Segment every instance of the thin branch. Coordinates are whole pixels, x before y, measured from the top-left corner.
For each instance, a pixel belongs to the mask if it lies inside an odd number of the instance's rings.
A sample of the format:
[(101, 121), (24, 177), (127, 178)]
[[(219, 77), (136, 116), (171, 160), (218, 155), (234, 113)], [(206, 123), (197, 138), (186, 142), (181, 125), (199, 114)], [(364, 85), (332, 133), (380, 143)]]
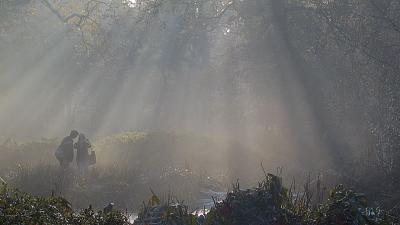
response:
[[(111, 8), (110, 4), (103, 1), (97, 0), (92, 0), (88, 1), (85, 5), (85, 10), (84, 14), (73, 13), (69, 16), (65, 16), (61, 15), (59, 11), (48, 1), (50, 0), (41, 0), (45, 6), (63, 22), (68, 24), (72, 19), (77, 18), (79, 19), (78, 23), (74, 24), (79, 27), (83, 24), (85, 19), (89, 18), (90, 14), (96, 9), (97, 9), (99, 5), (104, 5), (109, 8)], [(90, 7), (92, 3), (96, 3), (91, 7)]]
[(400, 67), (387, 62), (374, 55), (370, 53), (370, 48), (364, 44), (360, 43), (356, 43), (352, 38), (350, 34), (349, 34), (344, 30), (330, 18), (330, 16), (323, 10), (321, 9), (317, 11), (325, 18), (325, 20), (329, 27), (330, 27), (337, 31), (343, 37), (345, 42), (355, 49), (359, 50), (366, 56), (374, 61), (379, 63), (383, 66), (387, 66), (391, 68), (395, 71), (400, 71)]
[(51, 3), (47, 0), (42, 0), (42, 1), (47, 8), (54, 14), (63, 22), (66, 23), (67, 20), (59, 13)]
[(397, 24), (393, 19), (389, 17), (379, 5), (373, 0), (369, 0), (369, 1), (374, 8), (382, 15), (381, 19), (387, 22), (391, 25), (392, 29), (399, 33), (400, 33), (400, 25)]
[(234, 3), (235, 2), (231, 1), (218, 13), (216, 13), (218, 14), (212, 17), (206, 18), (210, 20), (213, 19), (220, 19), (226, 12), (230, 7), (234, 5)]

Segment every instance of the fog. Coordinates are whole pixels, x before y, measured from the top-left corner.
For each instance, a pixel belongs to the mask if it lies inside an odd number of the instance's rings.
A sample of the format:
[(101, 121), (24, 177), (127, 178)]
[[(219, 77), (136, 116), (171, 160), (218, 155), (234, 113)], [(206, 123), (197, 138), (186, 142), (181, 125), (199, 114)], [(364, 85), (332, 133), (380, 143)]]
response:
[[(374, 108), (389, 97), (366, 94), (386, 89), (378, 81), (348, 75), (355, 67), (346, 67), (348, 61), (338, 53), (345, 50), (330, 50), (333, 56), (323, 58), (316, 49), (323, 41), (314, 44), (312, 34), (328, 28), (322, 25), (314, 31), (307, 31), (307, 18), (295, 24), (297, 17), (279, 1), (127, 1), (75, 1), (25, 0), (14, 3), (3, 0), (0, 23), (0, 135), (3, 139), (30, 140), (67, 136), (73, 128), (94, 140), (129, 131), (156, 133), (190, 134), (203, 137), (216, 138), (224, 144), (214, 146), (210, 156), (216, 159), (214, 166), (229, 171), (237, 177), (256, 176), (262, 174), (259, 166), (262, 161), (269, 170), (280, 166), (299, 173), (339, 170), (343, 157), (351, 160), (360, 156), (361, 150), (368, 149), (381, 139), (370, 132), (381, 127), (384, 120)], [(176, 159), (181, 164), (195, 151), (202, 151), (200, 144), (195, 150), (182, 145), (176, 145), (186, 155)], [(302, 6), (305, 11), (317, 9), (317, 5), (309, 3)], [(333, 41), (326, 40), (325, 46), (336, 46)], [(379, 66), (371, 67), (367, 71), (380, 71)], [(353, 57), (364, 61), (365, 55), (360, 54)], [(159, 154), (165, 150), (161, 147), (152, 152)], [(338, 63), (343, 70), (335, 70)]]

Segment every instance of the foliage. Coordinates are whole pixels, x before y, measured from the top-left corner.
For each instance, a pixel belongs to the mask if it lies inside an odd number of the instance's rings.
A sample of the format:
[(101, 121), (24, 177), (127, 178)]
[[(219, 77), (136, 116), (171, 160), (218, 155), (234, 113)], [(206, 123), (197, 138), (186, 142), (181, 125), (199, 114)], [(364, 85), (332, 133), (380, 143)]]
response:
[(314, 218), (315, 224), (343, 224), (376, 225), (384, 225), (393, 223), (392, 218), (384, 211), (378, 208), (372, 208), (368, 207), (367, 200), (365, 196), (354, 192), (354, 191), (346, 189), (341, 185), (339, 185), (332, 190), (329, 198), (327, 203), (319, 207), (316, 211)]
[(115, 134), (117, 135), (108, 136), (97, 141), (96, 144), (98, 147), (103, 148), (102, 146), (104, 146), (104, 148), (118, 148), (119, 145), (124, 144), (132, 144), (146, 136), (146, 133), (140, 132), (123, 132), (125, 133)]
[(251, 225), (262, 224), (300, 224), (300, 217), (296, 216), (293, 210), (291, 198), (287, 189), (282, 186), (280, 178), (277, 177), (271, 174), (268, 174), (265, 180), (259, 183), (258, 188), (244, 190), (240, 190), (239, 184), (236, 185), (233, 191), (228, 194), (225, 200), (216, 203), (215, 208), (211, 210), (206, 219), (206, 224), (215, 225), (219, 224), (224, 225), (232, 224), (233, 225), (247, 224)]
[(11, 171), (21, 167), (21, 165), (25, 165), (34, 166), (41, 163), (46, 163), (54, 161), (54, 156), (53, 154), (57, 146), (61, 140), (56, 138), (49, 139), (43, 138), (41, 140), (24, 142), (20, 141), (10, 138), (6, 138), (0, 145), (0, 171)]
[[(0, 176), (14, 187), (36, 195), (45, 196), (53, 193), (66, 197), (78, 208), (84, 207), (89, 203), (96, 207), (104, 206), (110, 200), (116, 203), (121, 208), (133, 208), (138, 206), (148, 191), (148, 187), (152, 187), (158, 192), (167, 192), (172, 189), (179, 198), (185, 199), (190, 206), (196, 206), (201, 192), (209, 190), (220, 191), (222, 187), (220, 180), (227, 178), (211, 176), (212, 168), (216, 167), (218, 158), (209, 156), (222, 145), (217, 139), (193, 135), (181, 135), (169, 133), (151, 133), (127, 132), (93, 140), (93, 148), (96, 152), (98, 157), (97, 164), (91, 168), (86, 177), (82, 177), (73, 168), (75, 164), (71, 164), (72, 169), (64, 173), (59, 168), (58, 162), (54, 157), (54, 151), (59, 143), (60, 139), (43, 140), (31, 142), (23, 142), (11, 140), (5, 141), (0, 148)], [(209, 172), (198, 169), (203, 166), (209, 167)], [(192, 149), (197, 152), (192, 155), (186, 149)]]
[[(0, 5), (0, 47), (5, 54), (5, 77), (20, 74), (34, 77), (32, 67), (37, 60), (26, 60), (25, 53), (33, 52), (33, 59), (44, 57), (31, 46), (43, 46), (45, 52), (55, 46), (63, 46), (58, 38), (50, 40), (51, 33), (64, 37), (75, 46), (83, 46), (84, 57), (69, 62), (73, 57), (63, 54), (59, 61), (68, 71), (61, 72), (59, 64), (51, 62), (51, 67), (39, 73), (60, 81), (53, 74), (53, 69), (59, 74), (86, 74), (89, 69), (101, 82), (89, 85), (98, 88), (85, 90), (93, 97), (81, 97), (92, 104), (71, 104), (69, 108), (76, 110), (65, 120), (96, 130), (105, 118), (100, 112), (116, 99), (103, 96), (118, 96), (114, 91), (131, 76), (139, 86), (144, 75), (160, 81), (160, 96), (150, 95), (151, 103), (143, 107), (143, 114), (152, 115), (151, 123), (170, 128), (181, 123), (182, 117), (170, 100), (182, 95), (178, 90), (183, 86), (192, 93), (200, 93), (188, 101), (198, 106), (200, 102), (211, 101), (202, 107), (181, 107), (186, 109), (195, 108), (197, 113), (184, 110), (184, 114), (204, 115), (215, 120), (208, 123), (226, 122), (225, 130), (241, 132), (255, 128), (262, 130), (259, 137), (280, 140), (282, 145), (290, 138), (307, 163), (321, 157), (305, 153), (311, 146), (302, 136), (313, 132), (312, 140), (320, 140), (326, 154), (333, 162), (333, 167), (346, 177), (353, 178), (349, 182), (373, 196), (393, 196), (390, 201), (398, 203), (399, 193), (400, 154), (398, 148), (400, 142), (399, 65), (400, 59), (399, 0), (347, 0), (343, 1), (309, 0), (284, 0), (224, 1), (195, 0), (181, 1), (173, 0), (107, 1), (118, 5), (109, 5), (96, 0), (76, 1), (61, 1), (1, 0)], [(207, 156), (214, 151), (208, 144), (193, 146), (171, 134), (139, 135), (128, 133), (98, 143), (100, 154), (103, 147), (112, 150), (115, 145), (121, 146), (121, 152), (102, 151), (103, 164), (121, 162), (109, 156), (124, 158), (124, 166), (130, 165), (132, 160), (138, 158), (143, 161), (137, 166), (144, 170), (160, 165), (162, 171), (173, 166), (170, 161), (201, 159), (199, 165), (209, 168), (220, 160)], [(15, 169), (4, 178), (13, 177), (18, 184), (39, 183), (36, 177), (47, 177), (45, 168), (36, 167), (41, 161), (54, 162), (52, 153), (58, 142), (34, 144), (1, 146), (1, 175), (10, 168)], [(197, 88), (198, 81), (185, 78), (188, 73), (213, 81)], [(281, 117), (272, 115), (281, 114), (276, 108), (293, 115), (280, 127), (275, 128)], [(64, 75), (62, 84), (66, 87), (76, 87), (82, 76), (76, 80)], [(265, 97), (285, 96), (283, 107), (273, 104), (277, 99)], [(126, 192), (127, 181), (115, 178), (115, 182)], [(99, 182), (110, 189), (114, 186), (105, 184), (113, 176), (107, 175)], [(311, 120), (302, 117), (304, 107), (309, 107)], [(66, 99), (56, 99), (63, 103), (48, 106), (54, 109), (61, 109)], [(247, 93), (253, 99), (244, 101), (239, 93)], [(64, 33), (65, 26), (75, 35), (72, 39)], [(344, 157), (356, 175), (343, 166)], [(1, 85), (4, 90), (14, 86), (8, 81)], [(185, 150), (190, 148), (197, 155), (185, 156)], [(75, 113), (91, 118), (75, 120)], [(23, 70), (17, 71), (12, 61), (17, 62)], [(73, 182), (77, 191), (84, 182)], [(59, 88), (53, 96), (70, 95), (60, 92)], [(354, 167), (355, 160), (367, 163)], [(31, 112), (27, 103), (21, 111)], [(83, 45), (76, 44), (77, 37), (82, 39)], [(126, 96), (136, 96), (137, 92), (128, 92)], [(357, 150), (356, 159), (349, 153)], [(34, 88), (49, 92), (54, 89)], [(40, 119), (30, 116), (35, 119), (37, 123), (44, 123)], [(58, 86), (44, 82), (46, 87)], [(55, 24), (50, 18), (60, 18)], [(243, 123), (252, 120), (253, 126)], [(210, 93), (203, 99), (197, 97)], [(286, 136), (294, 132), (293, 138)], [(30, 123), (22, 123), (24, 128)], [(129, 116), (120, 119), (130, 120)]]
[(162, 201), (153, 193), (153, 195), (150, 199), (148, 203), (144, 203), (140, 209), (138, 217), (135, 221), (134, 225), (153, 224), (162, 224), (169, 225), (178, 224), (196, 225), (198, 220), (197, 216), (190, 213), (189, 207), (188, 207), (181, 202), (172, 200), (171, 196), (168, 196), (167, 199)]
[[(96, 151), (98, 158), (98, 166), (115, 166), (134, 169), (139, 167), (145, 170), (160, 170), (158, 172), (176, 168), (191, 167), (186, 169), (197, 169), (207, 167), (211, 173), (215, 167), (216, 162), (220, 160), (219, 156), (210, 157), (211, 154), (217, 150), (224, 149), (230, 144), (226, 139), (190, 134), (185, 134), (162, 132), (153, 132), (149, 133), (139, 132), (125, 132), (117, 134), (98, 138), (92, 141), (93, 150)], [(54, 152), (61, 140), (60, 138), (48, 139), (42, 138), (41, 140), (25, 142), (8, 138), (4, 140), (0, 147), (0, 171), (15, 171), (21, 167), (26, 167), (30, 168), (42, 164), (56, 165), (57, 161), (54, 157)], [(236, 151), (242, 151), (239, 147)], [(190, 152), (186, 149), (193, 149)], [(140, 157), (141, 160), (135, 160)], [(156, 168), (152, 165), (158, 165)]]
[(308, 208), (309, 213), (295, 213), (303, 210), (296, 210), (297, 207), (303, 207), (295, 203), (290, 195), (290, 191), (282, 186), (280, 178), (269, 173), (265, 180), (259, 183), (258, 187), (253, 189), (241, 190), (237, 184), (232, 192), (229, 192), (224, 200), (215, 202), (215, 205), (206, 216), (202, 215), (194, 214), (198, 217), (194, 217), (183, 204), (168, 201), (161, 204), (156, 195), (151, 198), (159, 201), (149, 201), (149, 203), (143, 205), (135, 224), (140, 225), (148, 223), (154, 223), (168, 225), (190, 225), (194, 224), (213, 225), (241, 225), (262, 224), (299, 225), (303, 224), (322, 225), (381, 225), (398, 224), (398, 218), (392, 217), (384, 211), (378, 208), (372, 208), (368, 207), (365, 197), (339, 185), (331, 191), (329, 200), (315, 208), (309, 205)]
[[(326, 134), (324, 138), (334, 153), (331, 157), (338, 160), (337, 169), (347, 177), (358, 177), (351, 182), (359, 188), (365, 189), (375, 200), (399, 189), (398, 175), (400, 170), (400, 155), (398, 149), (400, 141), (399, 116), (400, 106), (398, 102), (400, 80), (398, 75), (400, 71), (400, 34), (399, 30), (400, 6), (399, 1), (393, 0), (357, 0), (335, 1), (311, 0), (287, 1), (285, 7), (287, 20), (288, 38), (309, 69), (307, 74), (315, 74), (315, 76), (302, 75), (309, 78), (307, 89), (324, 86), (317, 91), (315, 104), (324, 123), (323, 129)], [(349, 156), (350, 149), (354, 150), (355, 159)], [(344, 166), (343, 159), (349, 162), (349, 166)], [(393, 202), (398, 202), (398, 197), (392, 197)]]
[(4, 183), (0, 188), (0, 223), (6, 225), (22, 224), (29, 225), (42, 224), (67, 225), (95, 225), (99, 224), (106, 225), (123, 225), (128, 224), (128, 218), (122, 213), (114, 211), (107, 213), (101, 212), (103, 211), (96, 212), (90, 207), (74, 213), (69, 202), (63, 198), (54, 196), (48, 197), (36, 197), (32, 195), (20, 192), (20, 191), (7, 187)]
[(174, 169), (171, 171), (166, 171), (162, 174), (156, 175), (150, 173), (139, 169), (116, 167), (111, 167), (93, 168), (86, 176), (82, 176), (75, 170), (63, 171), (57, 166), (48, 166), (23, 167), (18, 170), (10, 177), (4, 177), (10, 185), (26, 192), (41, 196), (47, 196), (53, 193), (65, 197), (77, 208), (82, 208), (90, 204), (96, 207), (102, 207), (111, 201), (115, 203), (118, 208), (123, 208), (136, 209), (145, 198), (150, 186), (158, 192), (166, 192), (173, 190), (175, 195), (180, 198), (186, 199), (188, 204), (193, 207), (199, 205), (198, 201), (203, 191), (211, 189), (215, 191), (221, 191), (221, 185), (213, 179), (209, 179), (205, 178), (199, 174), (191, 172), (187, 172), (182, 169)]
[[(399, 224), (399, 218), (391, 216), (383, 210), (369, 207), (365, 197), (340, 185), (333, 189), (327, 202), (315, 207), (309, 206), (309, 213), (295, 213), (300, 211), (290, 195), (290, 191), (282, 186), (280, 178), (269, 173), (265, 179), (254, 189), (241, 190), (238, 183), (232, 192), (228, 193), (226, 198), (221, 201), (216, 201), (214, 206), (206, 215), (194, 213), (182, 202), (172, 200), (169, 194), (163, 201), (153, 193), (147, 204), (143, 203), (134, 225), (152, 224), (175, 225), (233, 225), (252, 224), (299, 225), (303, 224), (322, 225), (392, 225)], [(0, 190), (0, 224), (69, 224), (73, 225), (84, 224), (111, 224), (120, 225), (130, 224), (126, 215), (119, 211), (94, 211), (91, 206), (78, 212), (74, 212), (69, 202), (62, 197), (36, 197), (8, 187), (3, 183)]]

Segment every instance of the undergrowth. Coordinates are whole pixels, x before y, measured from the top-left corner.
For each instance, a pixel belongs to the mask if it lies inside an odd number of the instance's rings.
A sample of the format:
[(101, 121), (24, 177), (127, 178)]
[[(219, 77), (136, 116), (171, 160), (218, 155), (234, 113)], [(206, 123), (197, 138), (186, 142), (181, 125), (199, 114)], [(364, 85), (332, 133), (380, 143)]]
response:
[[(194, 213), (182, 202), (173, 200), (169, 196), (163, 200), (153, 193), (149, 201), (142, 204), (137, 218), (133, 224), (137, 225), (157, 224), (164, 225), (307, 225), (399, 225), (399, 219), (379, 208), (369, 207), (367, 200), (364, 196), (340, 185), (331, 190), (327, 201), (316, 206), (309, 203), (306, 193), (298, 193), (301, 197), (294, 201), (292, 191), (283, 186), (280, 178), (271, 174), (267, 174), (264, 180), (255, 188), (242, 190), (238, 184), (234, 185), (234, 189), (221, 201), (215, 200), (214, 206), (208, 211), (203, 209), (201, 213)], [(128, 216), (125, 212), (113, 210), (107, 210), (94, 211), (91, 206), (82, 210), (74, 211), (67, 200), (58, 196), (38, 197), (24, 193), (2, 184), (0, 191), (0, 224), (24, 224), (28, 225), (43, 224), (66, 224), (75, 225), (96, 224), (125, 225), (130, 224)]]

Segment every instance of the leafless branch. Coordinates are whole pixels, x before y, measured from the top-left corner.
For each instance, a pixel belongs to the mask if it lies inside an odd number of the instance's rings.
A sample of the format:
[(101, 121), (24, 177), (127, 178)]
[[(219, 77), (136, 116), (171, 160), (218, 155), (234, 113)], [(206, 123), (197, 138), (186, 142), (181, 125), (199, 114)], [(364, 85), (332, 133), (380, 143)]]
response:
[(212, 17), (206, 18), (209, 19), (220, 19), (227, 11), (229, 9), (234, 5), (234, 2), (232, 1), (230, 1), (223, 9), (214, 16)]
[(368, 0), (368, 1), (381, 15), (381, 17), (380, 18), (390, 24), (391, 28), (397, 32), (400, 33), (400, 25), (399, 25), (391, 18), (387, 15), (384, 11), (375, 1), (376, 0)]
[(75, 13), (70, 14), (72, 15), (65, 16), (61, 15), (61, 13), (48, 1), (50, 0), (41, 0), (44, 5), (64, 23), (68, 24), (72, 20), (76, 18), (78, 18), (78, 22), (74, 24), (79, 27), (84, 23), (86, 19), (90, 18), (90, 15), (101, 5), (103, 5), (109, 8), (111, 8), (110, 4), (100, 0), (92, 0), (88, 1), (85, 5), (85, 10), (83, 14)]
[(397, 72), (400, 71), (400, 69), (398, 66), (383, 60), (379, 57), (374, 54), (372, 54), (370, 48), (366, 45), (360, 42), (355, 41), (347, 31), (346, 31), (336, 23), (335, 22), (324, 9), (319, 9), (318, 11), (320, 15), (324, 18), (328, 26), (335, 30), (335, 31), (339, 33), (347, 44), (348, 44), (353, 48), (358, 50), (370, 59), (382, 65), (383, 66), (388, 67), (392, 69)]

